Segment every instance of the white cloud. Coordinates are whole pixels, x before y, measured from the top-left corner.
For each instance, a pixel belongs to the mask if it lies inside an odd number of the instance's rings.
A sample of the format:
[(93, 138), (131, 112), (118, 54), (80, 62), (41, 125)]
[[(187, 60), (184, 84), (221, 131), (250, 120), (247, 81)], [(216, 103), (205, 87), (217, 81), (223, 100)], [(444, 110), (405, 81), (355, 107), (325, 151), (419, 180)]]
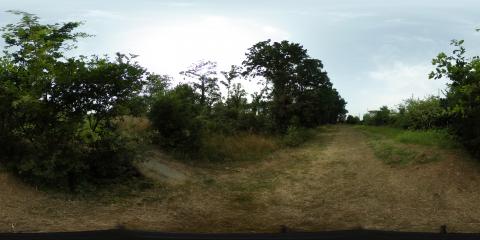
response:
[[(178, 73), (199, 60), (204, 59), (218, 62), (219, 70), (227, 70), (231, 64), (241, 64), (247, 49), (257, 42), (269, 39), (278, 41), (289, 38), (289, 33), (275, 26), (255, 22), (248, 20), (231, 18), (223, 16), (206, 15), (187, 19), (161, 23), (153, 21), (147, 24), (139, 24), (139, 28), (125, 33), (124, 39), (119, 47), (122, 51), (134, 53), (139, 55), (138, 60), (151, 71), (168, 74), (178, 78)], [(245, 87), (250, 91), (255, 88), (255, 84), (249, 84)]]
[(421, 98), (430, 95), (438, 95), (445, 87), (446, 80), (434, 80), (428, 79), (428, 75), (434, 67), (427, 64), (408, 64), (396, 61), (392, 64), (382, 65), (378, 66), (376, 70), (368, 72), (368, 78), (372, 81), (369, 85), (371, 90), (363, 93), (368, 102), (368, 106), (372, 108), (377, 108), (383, 105), (394, 106), (402, 102), (403, 100), (413, 96)]
[(108, 19), (121, 19), (123, 18), (121, 14), (116, 12), (101, 10), (95, 9), (93, 10), (87, 10), (83, 15), (83, 17), (88, 18), (99, 19), (97, 18)]
[(159, 3), (159, 4), (164, 6), (171, 7), (183, 8), (195, 6), (196, 5), (192, 2), (187, 2), (175, 1), (171, 1), (173, 2), (169, 2)]

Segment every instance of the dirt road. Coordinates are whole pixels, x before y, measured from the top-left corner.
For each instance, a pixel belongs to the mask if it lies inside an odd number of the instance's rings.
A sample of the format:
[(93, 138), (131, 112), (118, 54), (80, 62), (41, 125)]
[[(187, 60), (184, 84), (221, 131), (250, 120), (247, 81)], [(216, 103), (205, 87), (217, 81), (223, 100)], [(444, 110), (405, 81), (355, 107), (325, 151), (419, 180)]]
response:
[(319, 129), (315, 137), (302, 147), (278, 151), (263, 161), (195, 167), (173, 163), (174, 168), (187, 174), (188, 180), (181, 184), (161, 184), (145, 191), (103, 201), (68, 200), (58, 196), (54, 197), (21, 184), (6, 173), (0, 173), (0, 231), (61, 231), (111, 228), (121, 224), (129, 228), (163, 231), (200, 232), (253, 232), (278, 231), (281, 224), (297, 230), (314, 231), (358, 228), (409, 231), (438, 231), (440, 225), (447, 225), (450, 231), (469, 232), (480, 232), (480, 166), (476, 162), (465, 159), (458, 153), (446, 153), (445, 160), (423, 164), (391, 167), (375, 157), (364, 134), (351, 126), (330, 126)]

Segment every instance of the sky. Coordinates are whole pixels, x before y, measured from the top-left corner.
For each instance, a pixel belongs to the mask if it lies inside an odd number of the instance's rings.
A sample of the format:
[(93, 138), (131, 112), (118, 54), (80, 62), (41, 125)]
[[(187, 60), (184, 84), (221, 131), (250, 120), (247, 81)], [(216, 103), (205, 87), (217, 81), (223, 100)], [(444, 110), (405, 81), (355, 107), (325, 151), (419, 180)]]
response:
[[(385, 105), (393, 107), (410, 97), (420, 98), (430, 95), (439, 95), (446, 86), (447, 80), (428, 80), (428, 73), (434, 69), (430, 61), (440, 52), (452, 52), (449, 44), (452, 39), (464, 39), (467, 52), (477, 55), (480, 51), (480, 34), (474, 30), (480, 27), (480, 1), (472, 0), (443, 1), (437, 0), (335, 0), (292, 0), (288, 1), (272, 0), (245, 0), (241, 1), (211, 0), (137, 0), (133, 1), (109, 0), (77, 0), (0, 0), (0, 26), (18, 21), (18, 17), (8, 14), (6, 10), (21, 10), (38, 15), (44, 23), (75, 21), (85, 21), (80, 30), (95, 36), (80, 40), (74, 54), (107, 54), (112, 55), (116, 52), (139, 54), (137, 60), (151, 72), (170, 75), (179, 81), (183, 81), (178, 73), (201, 59), (216, 61), (220, 70), (227, 70), (231, 64), (239, 65), (244, 59), (246, 50), (257, 42), (269, 39), (276, 41), (286, 40), (299, 43), (307, 49), (310, 56), (321, 60), (334, 86), (346, 101), (348, 113), (357, 116)], [(250, 94), (257, 88), (256, 83), (243, 80), (242, 83)]]

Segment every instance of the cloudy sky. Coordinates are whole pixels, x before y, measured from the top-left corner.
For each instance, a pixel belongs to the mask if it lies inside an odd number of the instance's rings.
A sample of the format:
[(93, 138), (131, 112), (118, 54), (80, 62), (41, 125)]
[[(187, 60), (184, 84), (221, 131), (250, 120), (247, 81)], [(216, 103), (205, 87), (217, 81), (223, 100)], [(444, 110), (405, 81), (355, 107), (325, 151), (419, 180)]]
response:
[[(425, 0), (330, 0), (292, 0), (288, 1), (272, 0), (251, 0), (237, 1), (215, 0), (137, 0), (133, 1), (109, 0), (84, 0), (80, 1), (58, 0), (0, 0), (0, 25), (16, 22), (17, 18), (4, 11), (13, 9), (25, 11), (39, 15), (43, 22), (86, 21), (81, 30), (96, 36), (80, 41), (77, 54), (111, 54), (119, 52), (139, 54), (138, 61), (150, 71), (177, 77), (179, 72), (200, 59), (217, 61), (222, 71), (232, 64), (240, 64), (247, 49), (255, 43), (266, 39), (291, 41), (300, 43), (307, 49), (310, 56), (321, 60), (334, 85), (348, 102), (347, 108), (351, 114), (358, 115), (382, 105), (394, 106), (410, 96), (421, 97), (431, 94), (438, 94), (445, 86), (445, 81), (428, 80), (427, 74), (432, 70), (431, 59), (442, 51), (450, 51), (449, 43), (452, 38), (465, 39), (467, 50), (478, 55), (480, 51), (480, 34), (473, 30), (480, 27), (480, 1), (472, 0), (445, 1)], [(254, 90), (256, 84), (244, 82), (249, 92)]]

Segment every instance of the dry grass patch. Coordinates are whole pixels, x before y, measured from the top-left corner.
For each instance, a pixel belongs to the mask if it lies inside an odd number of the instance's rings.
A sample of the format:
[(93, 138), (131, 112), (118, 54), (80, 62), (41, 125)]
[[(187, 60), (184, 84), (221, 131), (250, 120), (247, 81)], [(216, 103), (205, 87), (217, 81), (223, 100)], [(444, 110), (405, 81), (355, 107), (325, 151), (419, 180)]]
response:
[(201, 150), (201, 154), (203, 158), (210, 161), (218, 162), (227, 161), (225, 162), (238, 161), (255, 161), (260, 160), (273, 152), (279, 148), (279, 145), (277, 141), (274, 137), (250, 133), (242, 133), (230, 136), (218, 134), (211, 134), (205, 139), (203, 148)]

